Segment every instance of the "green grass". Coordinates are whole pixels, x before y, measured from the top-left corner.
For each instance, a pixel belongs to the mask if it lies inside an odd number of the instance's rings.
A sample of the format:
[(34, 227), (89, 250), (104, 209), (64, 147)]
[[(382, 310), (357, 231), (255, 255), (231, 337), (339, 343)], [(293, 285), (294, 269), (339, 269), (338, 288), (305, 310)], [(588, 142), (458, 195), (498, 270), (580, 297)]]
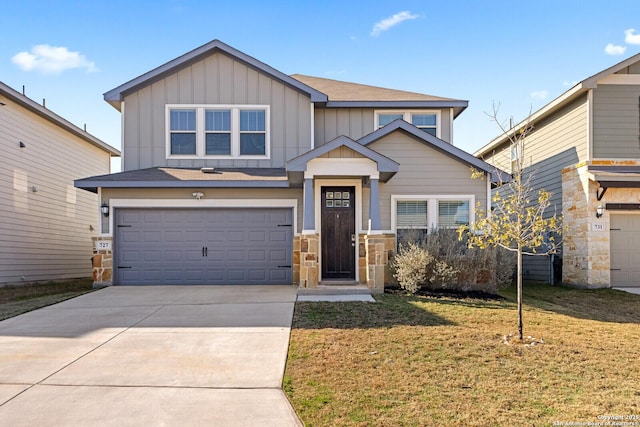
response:
[(405, 425), (510, 426), (552, 425), (556, 422), (597, 422), (600, 414), (640, 414), (640, 302), (640, 296), (612, 290), (582, 290), (542, 285), (526, 285), (524, 296), (524, 333), (528, 338), (522, 343), (508, 336), (517, 332), (515, 292), (511, 287), (503, 292), (504, 300), (487, 300), (419, 297), (387, 294), (376, 296), (378, 303), (296, 303), (285, 380), (285, 391), (306, 426), (359, 425), (401, 426)]
[(0, 287), (0, 320), (2, 320), (69, 299), (93, 290), (91, 279), (79, 279), (75, 280), (33, 284), (15, 285)]

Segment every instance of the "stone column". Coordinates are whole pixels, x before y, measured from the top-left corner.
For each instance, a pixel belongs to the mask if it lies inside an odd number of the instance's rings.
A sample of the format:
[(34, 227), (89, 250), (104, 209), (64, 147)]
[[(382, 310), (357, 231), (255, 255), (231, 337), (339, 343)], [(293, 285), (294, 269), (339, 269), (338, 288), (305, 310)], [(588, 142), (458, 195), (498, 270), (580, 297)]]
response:
[(94, 287), (109, 286), (113, 284), (113, 262), (112, 239), (111, 237), (93, 237), (93, 258), (92, 256), (93, 272), (92, 274)]
[(366, 264), (367, 262), (366, 275), (366, 284), (373, 292), (380, 293), (384, 292), (384, 284), (389, 281), (388, 266), (389, 258), (393, 251), (395, 243), (395, 235), (384, 235), (380, 234), (374, 235), (370, 234), (365, 236)]
[(318, 286), (319, 278), (319, 261), (318, 263), (319, 238), (318, 234), (305, 234), (300, 236), (299, 269), (299, 287), (304, 288), (314, 288)]

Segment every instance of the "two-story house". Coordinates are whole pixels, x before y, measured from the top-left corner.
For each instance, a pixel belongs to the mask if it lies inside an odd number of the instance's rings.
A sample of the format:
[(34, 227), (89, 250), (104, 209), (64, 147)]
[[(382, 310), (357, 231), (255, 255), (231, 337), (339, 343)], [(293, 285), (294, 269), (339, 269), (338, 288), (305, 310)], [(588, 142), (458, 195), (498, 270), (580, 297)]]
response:
[(119, 156), (119, 151), (25, 95), (0, 82), (0, 143), (3, 149), (2, 164), (0, 168), (0, 284), (24, 283), (90, 277), (92, 273), (91, 261), (92, 237), (97, 234), (96, 209), (97, 196), (74, 187), (73, 180), (88, 175), (109, 173), (111, 158)]
[[(518, 152), (511, 149), (508, 135), (527, 126), (532, 126), (525, 143), (524, 162), (529, 164), (528, 171), (535, 174), (534, 187), (547, 189), (553, 193), (553, 202), (556, 214), (562, 212), (567, 230), (563, 238), (562, 261), (562, 281), (567, 284), (589, 287), (640, 287), (640, 55), (636, 55), (580, 82), (509, 131), (506, 135), (500, 135), (474, 154), (478, 157), (508, 171)], [(527, 278), (532, 280), (551, 281), (552, 268), (549, 258), (527, 257), (524, 263)]]
[[(300, 75), (289, 76), (216, 39), (104, 94), (105, 100), (122, 113), (124, 166), (121, 173), (76, 180), (78, 187), (98, 193), (104, 214), (97, 246), (104, 249), (96, 253), (96, 281), (109, 284), (292, 284), (312, 288), (324, 283), (363, 284), (379, 292), (388, 278), (387, 257), (396, 249), (396, 237), (410, 229), (426, 231), (433, 227), (452, 227), (473, 221), (475, 204), (487, 207), (491, 182), (497, 180), (493, 167), (451, 144), (454, 119), (468, 106), (464, 101)], [(487, 174), (485, 181), (470, 179), (471, 166)]]

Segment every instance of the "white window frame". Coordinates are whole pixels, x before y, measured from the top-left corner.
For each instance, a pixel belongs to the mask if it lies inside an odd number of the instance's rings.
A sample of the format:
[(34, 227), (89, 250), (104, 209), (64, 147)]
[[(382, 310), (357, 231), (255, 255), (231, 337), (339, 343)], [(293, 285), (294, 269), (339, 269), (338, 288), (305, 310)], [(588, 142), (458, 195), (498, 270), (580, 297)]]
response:
[(397, 243), (397, 201), (427, 201), (428, 232), (438, 228), (438, 221), (439, 217), (438, 206), (439, 201), (469, 201), (469, 226), (472, 227), (475, 222), (475, 195), (463, 194), (458, 195), (391, 195), (391, 231), (395, 234)]
[[(173, 159), (270, 159), (270, 105), (247, 105), (235, 104), (231, 105), (223, 104), (167, 104), (165, 107), (165, 131), (166, 159)], [(231, 113), (231, 153), (228, 155), (209, 155), (205, 154), (206, 145), (205, 112), (208, 110), (229, 110)], [(181, 110), (179, 109), (192, 110), (196, 109), (196, 151), (195, 155), (180, 155), (171, 153), (171, 138), (170, 115), (172, 110)], [(265, 111), (265, 155), (240, 155), (240, 110), (261, 110)]]
[(402, 115), (405, 121), (411, 124), (413, 115), (432, 114), (436, 115), (436, 137), (441, 138), (441, 110), (374, 110), (374, 131), (380, 128), (379, 123), (379, 115)]

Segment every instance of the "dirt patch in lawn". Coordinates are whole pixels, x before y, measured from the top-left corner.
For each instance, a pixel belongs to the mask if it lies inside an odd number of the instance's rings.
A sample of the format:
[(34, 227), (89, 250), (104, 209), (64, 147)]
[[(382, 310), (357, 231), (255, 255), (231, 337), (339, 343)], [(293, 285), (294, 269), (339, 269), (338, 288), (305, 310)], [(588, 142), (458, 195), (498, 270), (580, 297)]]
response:
[(80, 279), (74, 280), (32, 284), (16, 285), (11, 285), (0, 287), (0, 321), (30, 311), (66, 300), (91, 291), (93, 290), (91, 279)]

